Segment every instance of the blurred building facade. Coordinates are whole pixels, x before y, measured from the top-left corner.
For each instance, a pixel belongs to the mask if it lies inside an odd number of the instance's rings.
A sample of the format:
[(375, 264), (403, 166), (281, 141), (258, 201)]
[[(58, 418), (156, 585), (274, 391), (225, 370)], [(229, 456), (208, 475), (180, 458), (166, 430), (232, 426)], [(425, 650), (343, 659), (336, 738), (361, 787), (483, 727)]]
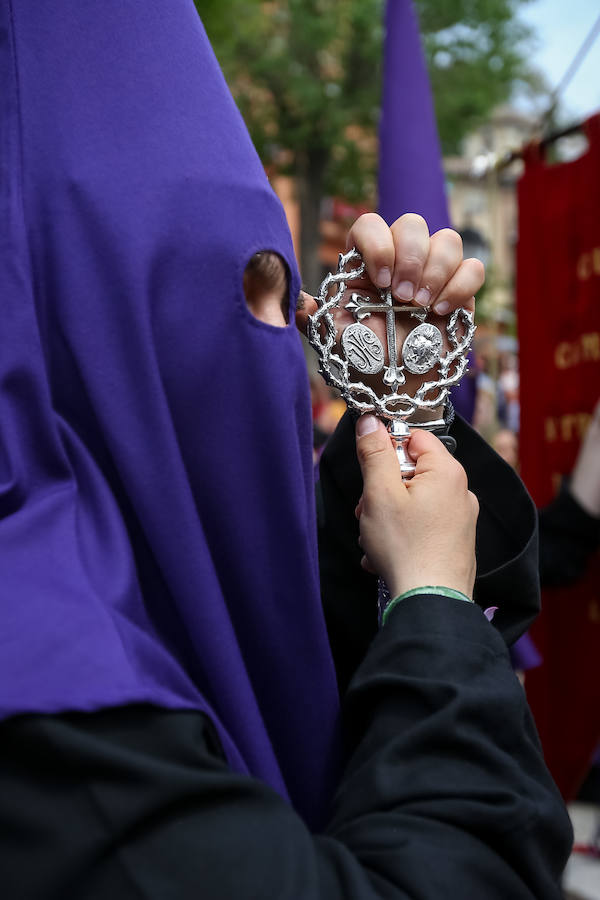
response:
[(502, 323), (511, 323), (514, 318), (515, 249), (517, 235), (517, 211), (516, 184), (523, 168), (519, 160), (498, 172), (494, 164), (497, 159), (510, 152), (521, 148), (532, 133), (533, 120), (508, 106), (502, 106), (494, 112), (487, 123), (464, 140), (462, 154), (444, 159), (451, 219), (454, 226), (462, 234), (465, 247), (465, 256), (477, 256), (486, 263), (487, 279), (483, 311), (487, 317)]

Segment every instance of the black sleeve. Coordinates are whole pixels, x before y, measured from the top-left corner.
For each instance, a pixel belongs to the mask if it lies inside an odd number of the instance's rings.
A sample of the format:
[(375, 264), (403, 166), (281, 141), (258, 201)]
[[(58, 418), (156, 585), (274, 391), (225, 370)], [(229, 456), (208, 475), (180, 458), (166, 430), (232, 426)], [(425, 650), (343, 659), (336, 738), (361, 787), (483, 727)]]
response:
[(312, 835), (288, 804), (258, 780), (233, 773), (224, 763), (210, 723), (200, 713), (137, 707), (49, 716), (31, 715), (9, 720), (0, 727), (0, 875), (4, 900), (199, 900), (384, 900), (441, 900), (453, 895), (465, 900), (559, 900), (559, 878), (570, 848), (570, 828), (564, 806), (545, 768), (521, 687), (512, 673), (504, 643), (475, 606), (445, 598), (423, 596), (409, 599), (394, 609), (355, 677), (345, 703), (344, 720), (351, 749), (349, 765), (340, 783), (328, 827), (322, 835)]
[(539, 511), (540, 549), (540, 577), (543, 586), (555, 586), (572, 584), (582, 577), (593, 555), (600, 546), (600, 520), (586, 512), (570, 493), (567, 480), (553, 502)]
[[(480, 506), (477, 530), (477, 574), (474, 597), (480, 608), (499, 607), (493, 622), (509, 645), (524, 633), (539, 612), (540, 604), (537, 517), (535, 506), (518, 476), (465, 421), (457, 415), (449, 432), (457, 442), (456, 457), (466, 470), (470, 488), (477, 496)], [(358, 545), (359, 527), (353, 512), (362, 492), (362, 478), (356, 454), (353, 417), (346, 413), (322, 454), (317, 494), (321, 591), (328, 630), (342, 695), (377, 630), (376, 609), (377, 579), (359, 566), (362, 553)], [(452, 524), (452, 513), (448, 511), (448, 525)]]

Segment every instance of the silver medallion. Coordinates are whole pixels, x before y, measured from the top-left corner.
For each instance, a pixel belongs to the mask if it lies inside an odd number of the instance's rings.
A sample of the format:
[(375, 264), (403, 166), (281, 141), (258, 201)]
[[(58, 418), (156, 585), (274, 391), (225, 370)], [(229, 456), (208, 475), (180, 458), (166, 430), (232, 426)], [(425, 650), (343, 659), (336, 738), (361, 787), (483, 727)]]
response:
[(346, 327), (342, 334), (341, 343), (347, 360), (350, 365), (362, 374), (377, 374), (382, 370), (384, 362), (384, 349), (377, 335), (369, 328), (358, 322)]
[(430, 370), (439, 363), (443, 345), (443, 339), (440, 330), (431, 323), (422, 323), (411, 331), (407, 336), (402, 347), (402, 357), (406, 368), (413, 374), (424, 374)]

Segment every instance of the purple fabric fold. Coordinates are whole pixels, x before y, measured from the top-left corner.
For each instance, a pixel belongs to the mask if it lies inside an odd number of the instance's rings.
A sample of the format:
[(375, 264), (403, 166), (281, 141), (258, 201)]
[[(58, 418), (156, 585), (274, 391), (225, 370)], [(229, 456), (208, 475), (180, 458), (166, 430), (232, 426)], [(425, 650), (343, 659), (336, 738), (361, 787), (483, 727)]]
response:
[(511, 660), (513, 667), (517, 670), (525, 671), (539, 666), (542, 662), (542, 658), (533, 641), (528, 632), (521, 636), (510, 649)]

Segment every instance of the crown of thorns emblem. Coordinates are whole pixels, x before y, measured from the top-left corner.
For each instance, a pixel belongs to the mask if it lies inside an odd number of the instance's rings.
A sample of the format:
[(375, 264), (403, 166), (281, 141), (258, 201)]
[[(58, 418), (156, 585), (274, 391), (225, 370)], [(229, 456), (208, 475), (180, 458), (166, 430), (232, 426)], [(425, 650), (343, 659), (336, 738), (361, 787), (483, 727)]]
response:
[[(308, 322), (308, 340), (318, 354), (321, 374), (329, 384), (337, 388), (349, 406), (361, 413), (372, 412), (388, 420), (406, 420), (419, 409), (433, 409), (445, 403), (450, 386), (458, 383), (467, 369), (467, 355), (475, 330), (472, 314), (464, 308), (456, 309), (446, 321), (446, 334), (449, 349), (444, 353), (444, 338), (438, 327), (426, 321), (430, 309), (411, 305), (395, 305), (390, 290), (379, 290), (379, 303), (355, 292), (344, 308), (352, 313), (354, 322), (343, 329), (340, 340), (342, 353), (338, 352), (338, 336), (333, 313), (340, 305), (349, 284), (364, 275), (365, 265), (359, 252), (353, 249), (339, 257), (337, 272), (328, 274), (322, 283), (317, 299), (318, 309)], [(396, 335), (396, 318), (397, 314), (404, 314), (420, 322), (405, 337), (399, 358)], [(387, 366), (385, 349), (375, 332), (362, 322), (370, 316), (377, 313), (386, 315)], [(400, 389), (406, 384), (406, 372), (421, 375), (435, 369), (438, 378), (423, 382), (414, 395)], [(351, 377), (351, 369), (360, 376), (382, 374), (385, 393), (381, 396), (370, 386)]]

